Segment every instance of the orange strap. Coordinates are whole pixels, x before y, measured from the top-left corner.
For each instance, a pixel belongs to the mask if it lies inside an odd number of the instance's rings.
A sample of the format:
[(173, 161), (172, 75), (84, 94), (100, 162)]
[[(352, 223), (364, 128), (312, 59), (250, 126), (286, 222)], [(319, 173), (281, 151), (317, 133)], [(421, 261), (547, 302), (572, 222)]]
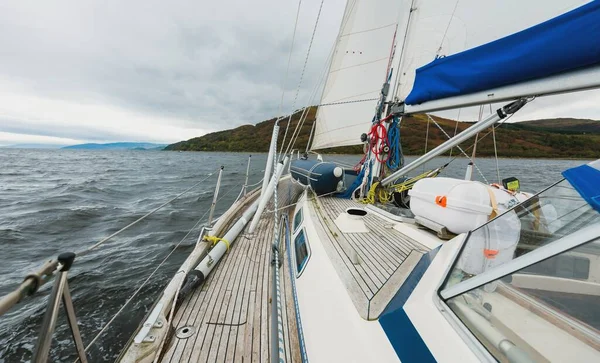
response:
[(496, 250), (488, 249), (484, 249), (483, 252), (486, 259), (494, 259), (498, 253), (500, 251)]

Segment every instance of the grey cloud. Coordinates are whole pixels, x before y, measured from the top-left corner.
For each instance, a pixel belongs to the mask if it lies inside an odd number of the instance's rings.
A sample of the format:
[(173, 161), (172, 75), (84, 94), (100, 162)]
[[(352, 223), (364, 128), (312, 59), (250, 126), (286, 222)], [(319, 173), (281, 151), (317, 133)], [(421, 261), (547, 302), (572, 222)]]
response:
[[(297, 4), (290, 2), (261, 1), (249, 2), (240, 0), (219, 2), (177, 1), (129, 1), (125, 2), (101, 1), (65, 2), (29, 5), (16, 1), (0, 14), (0, 76), (17, 81), (30, 92), (43, 97), (76, 102), (98, 102), (152, 115), (167, 116), (183, 127), (214, 129), (223, 128), (225, 122), (233, 126), (273, 117), (278, 110), (282, 79), (286, 68), (294, 16)], [(343, 0), (325, 7), (318, 40), (312, 50), (311, 67), (306, 73), (299, 99), (305, 103), (325, 61), (343, 9)], [(319, 1), (303, 1), (303, 10), (289, 79), (285, 86), (288, 101), (285, 107), (290, 108)], [(94, 133), (79, 127), (65, 133), (73, 137), (93, 139)], [(21, 126), (11, 128), (33, 131), (21, 120)], [(111, 138), (116, 135), (106, 134), (100, 137)]]
[(56, 126), (49, 124), (42, 124), (21, 119), (12, 119), (0, 118), (0, 132), (5, 132), (24, 135), (46, 136), (79, 140), (102, 141), (119, 141), (125, 138), (133, 141), (137, 141), (137, 135), (131, 133), (125, 134), (122, 132), (115, 132), (97, 127), (78, 124), (73, 124), (66, 127), (57, 128)]

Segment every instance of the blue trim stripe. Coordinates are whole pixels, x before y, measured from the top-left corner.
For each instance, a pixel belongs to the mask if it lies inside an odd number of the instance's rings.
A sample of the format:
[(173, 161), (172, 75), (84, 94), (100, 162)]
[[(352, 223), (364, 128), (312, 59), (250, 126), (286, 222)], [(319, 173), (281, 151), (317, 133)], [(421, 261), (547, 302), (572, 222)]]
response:
[(403, 307), (432, 261), (439, 249), (437, 248), (422, 256), (422, 257), (407, 279), (390, 302), (379, 319), (379, 322), (382, 327), (400, 360), (405, 363), (412, 362), (424, 363), (436, 361), (425, 343), (410, 320)]

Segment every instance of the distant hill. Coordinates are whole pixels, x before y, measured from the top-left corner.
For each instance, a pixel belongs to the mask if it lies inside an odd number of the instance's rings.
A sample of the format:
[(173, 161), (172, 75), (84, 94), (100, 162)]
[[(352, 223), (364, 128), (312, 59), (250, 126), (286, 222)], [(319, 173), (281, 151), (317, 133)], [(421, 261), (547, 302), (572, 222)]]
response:
[(521, 126), (526, 129), (534, 129), (552, 132), (556, 132), (572, 134), (600, 134), (600, 121), (586, 119), (556, 118), (557, 119), (535, 120), (516, 123), (515, 125)]
[(74, 149), (97, 150), (161, 150), (167, 145), (161, 144), (148, 143), (130, 142), (118, 142), (116, 143), (108, 143), (102, 144), (94, 143), (90, 143), (68, 146), (61, 148), (64, 149)]
[[(496, 138), (499, 157), (566, 158), (600, 158), (600, 130), (596, 129), (600, 121), (568, 119), (552, 119), (503, 124), (496, 131)], [(164, 150), (203, 151), (267, 152), (275, 119), (271, 119), (254, 125), (245, 125), (234, 129), (217, 132), (169, 145)], [(401, 125), (401, 135), (403, 152), (408, 155), (419, 155), (424, 152), (428, 121), (426, 115), (414, 115), (403, 118)], [(316, 113), (316, 108), (311, 108), (307, 119), (300, 131), (294, 149), (305, 150)], [(480, 134), (480, 140), (477, 146), (477, 156), (494, 156), (493, 139), (491, 133), (481, 139), (491, 128)], [(434, 148), (448, 139), (437, 126), (430, 122), (427, 150)], [(449, 135), (453, 135), (457, 121), (437, 117), (433, 118)], [(362, 145), (323, 150), (324, 153), (341, 153), (362, 154)], [(299, 113), (292, 116), (286, 144), (300, 117)], [(287, 120), (280, 122), (279, 146), (281, 144)], [(460, 132), (472, 125), (472, 123), (460, 122), (456, 131)], [(469, 140), (460, 146), (466, 150), (472, 146), (473, 140)], [(455, 156), (458, 150), (453, 150)]]
[(0, 148), (22, 149), (58, 149), (63, 147), (66, 145), (46, 144), (16, 144), (12, 145), (0, 146)]

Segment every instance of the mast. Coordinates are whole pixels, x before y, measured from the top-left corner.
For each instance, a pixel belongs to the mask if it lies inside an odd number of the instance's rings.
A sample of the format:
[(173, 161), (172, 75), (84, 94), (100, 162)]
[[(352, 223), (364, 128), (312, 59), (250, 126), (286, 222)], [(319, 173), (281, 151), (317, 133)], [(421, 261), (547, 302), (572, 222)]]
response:
[[(376, 117), (375, 122), (380, 122), (382, 115), (388, 115), (390, 108), (389, 106), (396, 97), (397, 87), (390, 86), (396, 84), (396, 80), (399, 79), (399, 72), (404, 56), (404, 49), (407, 40), (411, 22), (411, 16), (414, 9), (414, 0), (411, 0), (408, 9), (404, 8), (407, 2), (403, 3), (398, 15), (395, 32), (393, 37), (388, 68), (386, 71), (385, 82), (382, 87), (381, 92), (381, 108), (376, 111)], [(383, 164), (375, 155), (371, 155), (372, 166), (370, 185), (374, 178), (379, 178), (382, 172)], [(387, 134), (390, 126), (390, 122), (385, 122), (383, 126)], [(381, 146), (381, 139), (375, 147), (378, 151)], [(398, 41), (401, 40), (401, 45), (398, 52)], [(400, 24), (407, 24), (402, 29)], [(368, 126), (373, 128), (373, 125)]]

